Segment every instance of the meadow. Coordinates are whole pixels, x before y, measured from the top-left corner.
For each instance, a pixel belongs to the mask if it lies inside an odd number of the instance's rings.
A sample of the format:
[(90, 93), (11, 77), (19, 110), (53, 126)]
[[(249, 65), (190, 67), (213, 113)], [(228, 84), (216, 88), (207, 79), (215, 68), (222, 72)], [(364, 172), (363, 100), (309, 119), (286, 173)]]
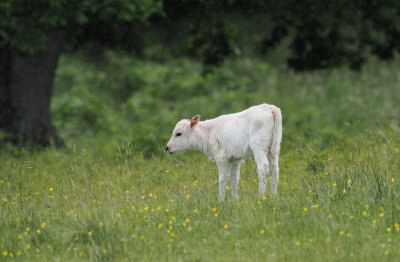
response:
[[(285, 68), (276, 67), (255, 58), (231, 58), (212, 73), (203, 74), (200, 63), (186, 59), (151, 61), (132, 58), (123, 53), (109, 52), (95, 62), (91, 59), (69, 54), (63, 57), (57, 72), (55, 96), (52, 102), (53, 121), (68, 145), (63, 149), (29, 150), (6, 145), (0, 152), (0, 260), (5, 261), (327, 261), (396, 261), (400, 255), (400, 59), (384, 63), (372, 58), (359, 72), (344, 68), (297, 73)], [(242, 166), (238, 200), (232, 199), (228, 191), (226, 202), (217, 202), (217, 170), (214, 164), (198, 152), (189, 152), (176, 156), (165, 155), (162, 150), (178, 120), (201, 113), (203, 119), (241, 110), (263, 102), (274, 104), (282, 109), (284, 130), (280, 162), (281, 174), (277, 197), (257, 197), (257, 177), (254, 161), (246, 160)]]

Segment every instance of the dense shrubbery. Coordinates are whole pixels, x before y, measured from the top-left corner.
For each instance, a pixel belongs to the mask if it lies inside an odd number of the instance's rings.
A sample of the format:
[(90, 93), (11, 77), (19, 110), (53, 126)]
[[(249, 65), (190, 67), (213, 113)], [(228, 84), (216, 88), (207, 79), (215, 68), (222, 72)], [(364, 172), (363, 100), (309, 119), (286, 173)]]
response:
[(358, 133), (367, 128), (387, 128), (390, 121), (397, 121), (400, 96), (398, 71), (398, 60), (389, 65), (373, 60), (360, 72), (350, 72), (346, 68), (298, 74), (288, 70), (279, 70), (271, 67), (262, 60), (246, 58), (230, 59), (210, 73), (203, 74), (201, 63), (186, 59), (179, 59), (163, 62), (148, 61), (130, 57), (127, 53), (108, 52), (96, 62), (74, 55), (63, 56), (57, 72), (56, 93), (53, 102), (53, 120), (64, 138), (72, 143), (83, 134), (89, 136), (93, 134), (108, 136), (116, 143), (131, 142), (137, 149), (149, 154), (161, 152), (159, 148), (166, 142), (175, 123), (182, 118), (189, 118), (196, 114), (201, 114), (203, 119), (212, 118), (221, 114), (239, 111), (256, 104), (264, 102), (278, 105), (282, 108), (284, 116), (284, 146), (293, 147), (305, 142), (323, 148), (346, 139), (350, 135)]
[(371, 54), (376, 55), (383, 59), (393, 58), (394, 54), (399, 51), (400, 35), (400, 5), (398, 1), (349, 1), (343, 0), (325, 1), (303, 0), (266, 1), (254, 0), (243, 1), (239, 0), (229, 1), (210, 0), (204, 1), (174, 1), (164, 0), (165, 19), (156, 20), (151, 23), (157, 30), (158, 39), (170, 49), (175, 50), (177, 54), (185, 53), (194, 56), (200, 57), (205, 64), (219, 64), (229, 55), (247, 52), (257, 55), (269, 53), (276, 47), (284, 43), (288, 44), (290, 52), (284, 59), (290, 67), (299, 70), (306, 70), (346, 65), (358, 70), (368, 59)]

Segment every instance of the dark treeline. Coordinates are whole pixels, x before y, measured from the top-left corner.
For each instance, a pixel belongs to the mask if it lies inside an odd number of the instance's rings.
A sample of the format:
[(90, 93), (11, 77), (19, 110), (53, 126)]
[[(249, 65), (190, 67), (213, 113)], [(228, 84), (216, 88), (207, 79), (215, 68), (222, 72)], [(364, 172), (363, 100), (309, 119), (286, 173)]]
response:
[[(180, 1), (168, 0), (85, 0), (81, 1), (59, 0), (49, 1), (3, 0), (0, 4), (0, 130), (7, 134), (9, 140), (16, 144), (63, 145), (52, 125), (49, 109), (54, 75), (59, 55), (66, 50), (75, 50), (83, 47), (90, 52), (100, 52), (105, 48), (116, 48), (130, 51), (138, 56), (143, 55), (145, 49), (153, 45), (162, 47), (163, 52), (178, 56), (189, 56), (200, 60), (207, 66), (218, 66), (226, 57), (241, 54), (263, 56), (286, 42), (290, 51), (285, 60), (287, 65), (296, 70), (309, 70), (346, 65), (354, 69), (359, 69), (369, 56), (375, 55), (383, 59), (391, 59), (400, 48), (400, 0), (333, 0), (323, 1), (301, 0), (271, 1), (253, 0), (184, 0)], [(164, 56), (161, 52), (152, 56)]]
[(218, 65), (228, 56), (240, 53), (242, 48), (251, 47), (251, 55), (265, 55), (286, 40), (289, 44), (290, 53), (286, 61), (287, 65), (296, 70), (309, 70), (346, 65), (358, 70), (371, 54), (384, 59), (391, 59), (400, 47), (400, 1), (381, 1), (367, 0), (363, 1), (335, 0), (322, 1), (308, 0), (299, 1), (293, 0), (280, 1), (244, 0), (231, 1), (188, 0), (184, 1), (166, 0), (163, 3), (163, 10), (150, 18), (146, 23), (96, 24), (85, 28), (79, 43), (94, 40), (103, 44), (135, 51), (137, 55), (149, 44), (156, 39), (166, 48), (175, 55), (182, 55), (200, 58), (206, 65)]

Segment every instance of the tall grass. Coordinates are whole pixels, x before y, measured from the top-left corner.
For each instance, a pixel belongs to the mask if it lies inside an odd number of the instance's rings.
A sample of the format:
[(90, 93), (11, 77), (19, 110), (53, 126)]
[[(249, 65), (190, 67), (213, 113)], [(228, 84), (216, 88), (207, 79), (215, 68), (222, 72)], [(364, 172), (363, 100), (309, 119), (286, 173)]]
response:
[[(338, 261), (395, 261), (400, 254), (400, 173), (400, 139), (398, 127), (400, 73), (397, 61), (391, 64), (371, 63), (359, 73), (344, 69), (298, 74), (284, 70), (277, 70), (260, 61), (247, 59), (230, 61), (212, 75), (201, 76), (201, 69), (194, 61), (174, 61), (166, 64), (122, 58), (109, 53), (110, 67), (107, 63), (103, 68), (89, 63), (83, 64), (73, 57), (65, 57), (58, 72), (57, 91), (53, 106), (55, 120), (70, 145), (64, 150), (49, 149), (43, 152), (5, 151), (0, 154), (0, 254), (2, 260), (41, 261)], [(281, 171), (278, 197), (258, 198), (256, 168), (251, 160), (243, 162), (239, 189), (240, 200), (229, 198), (224, 202), (217, 202), (217, 171), (215, 165), (199, 153), (191, 152), (174, 157), (163, 155), (158, 148), (165, 143), (177, 119), (199, 113), (207, 118), (241, 109), (261, 102), (274, 103), (282, 108), (284, 116), (284, 137), (280, 163)], [(97, 83), (89, 81), (101, 71), (113, 73), (110, 78), (126, 77), (126, 86), (130, 86), (129, 74), (137, 73), (135, 91), (127, 91), (124, 99), (116, 97), (113, 92), (119, 92), (117, 83), (108, 89), (107, 76)], [(195, 82), (199, 89), (195, 96), (189, 96)], [(169, 97), (168, 88), (183, 91)], [(117, 62), (129, 73), (119, 73)]]

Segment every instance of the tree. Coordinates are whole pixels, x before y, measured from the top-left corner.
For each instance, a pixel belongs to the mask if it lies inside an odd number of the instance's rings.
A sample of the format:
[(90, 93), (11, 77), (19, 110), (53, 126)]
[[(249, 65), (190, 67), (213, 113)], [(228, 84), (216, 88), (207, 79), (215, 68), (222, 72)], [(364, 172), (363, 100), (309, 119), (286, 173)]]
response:
[(308, 70), (347, 65), (354, 69), (359, 69), (372, 53), (383, 59), (391, 59), (400, 49), (400, 2), (395, 0), (376, 1), (372, 0), (355, 1), (343, 0), (329, 0), (323, 1), (305, 0), (299, 1), (295, 0), (277, 1), (279, 0), (266, 1), (252, 0), (258, 12), (264, 12), (270, 16), (274, 28), (271, 35), (264, 42), (263, 52), (277, 44), (288, 34), (292, 41), (290, 45), (291, 55), (286, 64), (296, 70)]
[(49, 110), (53, 80), (58, 59), (66, 44), (73, 42), (78, 31), (85, 27), (94, 30), (99, 30), (95, 25), (101, 24), (125, 23), (135, 21), (145, 21), (152, 15), (158, 13), (162, 10), (162, 3), (156, 0), (36, 0), (1, 0), (0, 6), (0, 130), (7, 132), (14, 143), (19, 144), (31, 143), (43, 146), (63, 144), (52, 124)]
[[(187, 25), (186, 32), (183, 37), (185, 45), (183, 49), (185, 53), (192, 57), (199, 57), (203, 62), (206, 67), (219, 65), (225, 58), (234, 52), (234, 40), (236, 33), (226, 20), (226, 16), (232, 13), (235, 1), (217, 0), (186, 0), (182, 1), (170, 0), (164, 0), (164, 7), (167, 19), (163, 19), (160, 24), (164, 27), (168, 22), (172, 24), (171, 28), (178, 27), (176, 23)], [(177, 34), (173, 34), (174, 39)]]
[[(179, 1), (172, 0), (164, 0), (164, 6), (167, 19), (163, 19), (159, 24), (167, 32), (166, 36), (176, 40), (177, 37), (183, 40), (177, 51), (185, 51), (191, 56), (202, 58), (204, 65), (218, 65), (229, 55), (241, 53), (239, 43), (245, 39), (247, 45), (254, 47), (253, 55), (265, 54), (283, 43), (289, 43), (286, 61), (287, 65), (296, 70), (311, 70), (346, 65), (354, 69), (359, 69), (372, 53), (383, 59), (391, 59), (400, 49), (400, 1), (396, 0), (328, 0), (324, 1), (306, 0), (186, 0)], [(175, 46), (177, 41), (168, 41)], [(262, 40), (258, 43), (249, 42)], [(172, 30), (177, 28), (181, 30)]]

